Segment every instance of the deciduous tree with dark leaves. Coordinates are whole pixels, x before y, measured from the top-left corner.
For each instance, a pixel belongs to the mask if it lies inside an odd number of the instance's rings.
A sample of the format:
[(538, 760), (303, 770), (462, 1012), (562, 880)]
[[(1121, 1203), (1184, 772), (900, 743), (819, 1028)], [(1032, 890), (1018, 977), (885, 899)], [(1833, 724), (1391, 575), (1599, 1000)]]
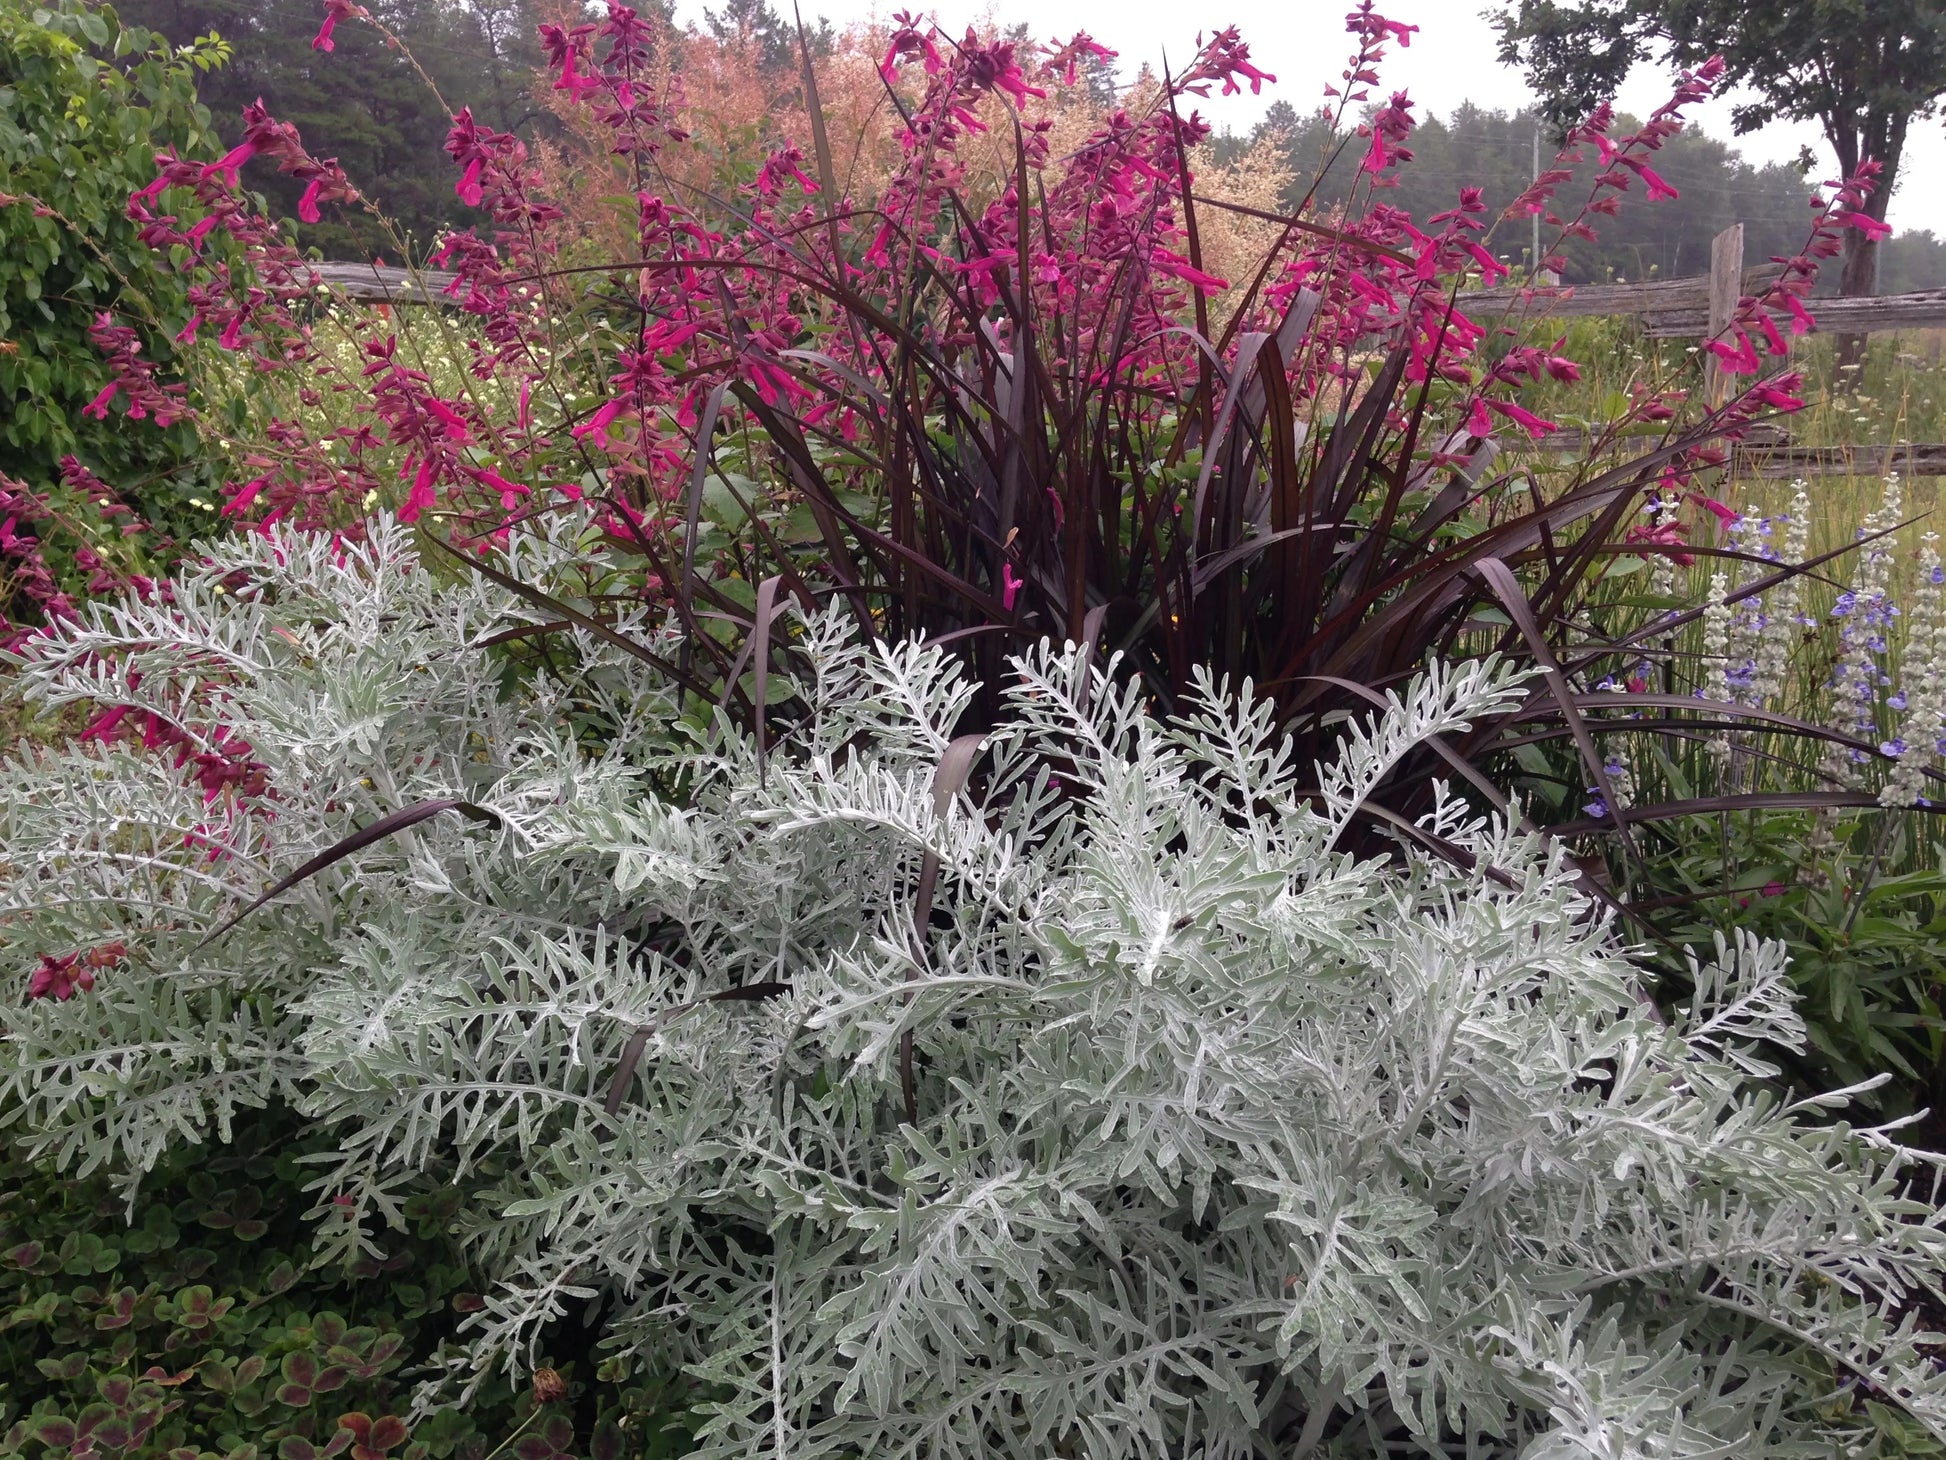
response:
[[(1727, 62), (1726, 82), (1746, 88), (1748, 98), (1733, 113), (1736, 132), (1746, 134), (1777, 119), (1819, 123), (1845, 177), (1854, 176), (1867, 159), (1880, 163), (1879, 184), (1864, 210), (1882, 224), (1911, 124), (1932, 114), (1946, 88), (1946, 0), (1648, 0), (1520, 0), (1497, 15), (1504, 61), (1524, 66), (1551, 119), (1565, 127), (1615, 90), (1634, 63), (1651, 58), (1688, 66), (1717, 53)], [(1848, 234), (1840, 283), (1845, 297), (1874, 294), (1878, 268), (1878, 230), (1854, 229)], [(1840, 363), (1862, 358), (1862, 336), (1840, 341)]]

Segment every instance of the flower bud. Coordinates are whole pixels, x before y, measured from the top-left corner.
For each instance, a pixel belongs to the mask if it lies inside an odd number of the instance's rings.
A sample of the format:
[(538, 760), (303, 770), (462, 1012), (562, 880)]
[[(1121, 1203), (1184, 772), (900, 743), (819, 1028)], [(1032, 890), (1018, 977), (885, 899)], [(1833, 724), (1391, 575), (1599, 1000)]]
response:
[(567, 1396), (567, 1384), (555, 1368), (544, 1366), (535, 1369), (532, 1374), (533, 1397), (536, 1405), (543, 1405), (559, 1401)]

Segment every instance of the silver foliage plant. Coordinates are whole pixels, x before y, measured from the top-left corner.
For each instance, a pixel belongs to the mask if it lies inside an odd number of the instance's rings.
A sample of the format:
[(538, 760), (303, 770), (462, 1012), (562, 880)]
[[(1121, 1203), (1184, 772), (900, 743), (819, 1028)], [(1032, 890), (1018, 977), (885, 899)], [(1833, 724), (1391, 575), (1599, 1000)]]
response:
[[(811, 710), (765, 753), (727, 725), (703, 726), (653, 670), (594, 637), (557, 634), (560, 674), (514, 675), (477, 641), (535, 615), (489, 582), (440, 583), (391, 524), (352, 550), (291, 533), (225, 539), (164, 603), (100, 606), (38, 647), (16, 679), (38, 703), (134, 705), (211, 744), (221, 728), (248, 741), (269, 782), (255, 809), (214, 803), (165, 756), (99, 743), (25, 754), (9, 766), (0, 931), (9, 965), (0, 1092), (12, 1134), (60, 1162), (138, 1172), (172, 1143), (220, 1138), (241, 1109), (284, 1100), (341, 1133), (340, 1154), (317, 1174), (324, 1251), (380, 1242), (406, 1188), (426, 1175), (473, 1183), (466, 1235), (499, 1283), (441, 1393), (534, 1362), (552, 1322), (602, 1298), (613, 1344), (644, 1362), (687, 1364), (707, 1415), (702, 1454), (789, 1457), (1701, 1456), (1841, 1453), (1866, 1395), (1946, 1438), (1946, 1389), (1911, 1313), (1941, 1278), (1943, 1237), (1926, 1168), (1887, 1134), (1832, 1124), (1841, 1096), (1788, 1105), (1766, 1087), (1764, 1047), (1799, 1041), (1779, 951), (1738, 935), (1697, 968), (1694, 1005), (1666, 1024), (1643, 1004), (1617, 935), (1554, 847), (1435, 788), (1417, 838), (1387, 860), (1344, 849), (1367, 792), (1406, 750), (1522, 693), (1503, 665), (1433, 666), (1319, 770), (1291, 764), (1246, 684), (1167, 724), (1071, 647), (1020, 657), (976, 774), (956, 789), (955, 728), (973, 691), (935, 646), (857, 647), (839, 616), (797, 626), (796, 688)], [(441, 797), (484, 807), (496, 825), (439, 814), (337, 862), (205, 943), (271, 882), (384, 814)], [(25, 997), (36, 959), (119, 940), (128, 957), (70, 1000)], [(512, 571), (562, 587), (574, 544), (539, 539), (515, 550)]]

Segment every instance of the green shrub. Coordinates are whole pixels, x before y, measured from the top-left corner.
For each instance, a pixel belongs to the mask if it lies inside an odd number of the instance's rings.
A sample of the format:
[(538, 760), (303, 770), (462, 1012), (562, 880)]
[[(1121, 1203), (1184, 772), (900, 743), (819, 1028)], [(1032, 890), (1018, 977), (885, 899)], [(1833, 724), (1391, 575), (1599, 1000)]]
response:
[(168, 366), (177, 353), (170, 335), (188, 315), (185, 282), (143, 242), (125, 212), (128, 197), (154, 177), (156, 153), (171, 148), (188, 157), (216, 155), (209, 114), (196, 100), (195, 78), (228, 55), (213, 39), (177, 52), (150, 31), (122, 27), (111, 8), (80, 0), (0, 0), (0, 474), (49, 499), (61, 520), (42, 536), (60, 540), (50, 568), (67, 592), (81, 591), (89, 570), (74, 565), (75, 548), (88, 548), (129, 571), (147, 566), (119, 531), (124, 522), (103, 525), (89, 490), (59, 468), (67, 456), (118, 491), (142, 518), (166, 530), (207, 518), (189, 504), (201, 492), (214, 499), (221, 474), (200, 460), (196, 435), (189, 423), (132, 426), (117, 413), (91, 419), (84, 410), (112, 379), (109, 365), (88, 331), (104, 311), (136, 331), (143, 358)]
[(363, 1255), (347, 1267), (318, 1269), (309, 1239), (309, 1164), (331, 1144), (282, 1111), (244, 1120), (229, 1145), (174, 1151), (133, 1193), (104, 1176), (62, 1177), (15, 1157), (0, 1160), (0, 1456), (92, 1454), (102, 1457), (278, 1456), (283, 1460), (342, 1453), (353, 1441), (396, 1460), (480, 1457), (509, 1439), (522, 1460), (586, 1453), (600, 1460), (665, 1453), (655, 1385), (596, 1383), (587, 1363), (561, 1362), (562, 1381), (586, 1399), (536, 1407), (531, 1390), (487, 1385), (465, 1410), (447, 1409), (411, 1425), (404, 1419), (414, 1368), (435, 1356), (482, 1301), (449, 1232), (464, 1191), (427, 1185), (405, 1196), (386, 1257)]
[[(1764, 1048), (1802, 1043), (1778, 949), (1743, 937), (1693, 972), (1693, 1001), (1665, 1024), (1562, 851), (1437, 789), (1390, 857), (1356, 858), (1341, 841), (1372, 789), (1413, 746), (1506, 711), (1522, 690), (1501, 667), (1432, 667), (1317, 770), (1294, 765), (1261, 701), (1208, 684), (1186, 719), (1167, 723), (1074, 648), (1015, 659), (985, 744), (954, 737), (974, 692), (936, 646), (850, 644), (847, 617), (816, 618), (795, 635), (788, 664), (806, 716), (759, 741), (718, 723), (615, 638), (543, 623), (486, 578), (443, 587), (383, 520), (358, 548), (278, 532), (218, 543), (168, 606), (128, 603), (40, 642), (20, 681), (44, 701), (83, 697), (165, 717), (198, 743), (240, 736), (258, 772), (206, 793), (166, 758), (97, 743), (11, 765), (0, 938), (43, 997), (7, 1000), (0, 1091), (19, 1138), (49, 1158), (136, 1165), (223, 1130), (240, 1107), (287, 1100), (334, 1142), (321, 1251), (369, 1251), (418, 1181), (463, 1179), (475, 1194), (454, 1216), (472, 1262), (496, 1277), (449, 1378), (477, 1387), (490, 1361), (519, 1373), (596, 1301), (615, 1362), (688, 1367), (705, 1455), (1482, 1455), (1539, 1457), (1823, 1454), (1866, 1442), (1875, 1404), (1921, 1434), (1946, 1435), (1946, 1389), (1914, 1316), (1940, 1286), (1946, 1214), (1907, 1194), (1922, 1171), (1886, 1134), (1823, 1124), (1831, 1102), (1779, 1103)], [(519, 546), (507, 570), (582, 602), (575, 544), (558, 537)], [(478, 649), (513, 629), (546, 652), (546, 675)], [(226, 929), (276, 876), (310, 870)]]

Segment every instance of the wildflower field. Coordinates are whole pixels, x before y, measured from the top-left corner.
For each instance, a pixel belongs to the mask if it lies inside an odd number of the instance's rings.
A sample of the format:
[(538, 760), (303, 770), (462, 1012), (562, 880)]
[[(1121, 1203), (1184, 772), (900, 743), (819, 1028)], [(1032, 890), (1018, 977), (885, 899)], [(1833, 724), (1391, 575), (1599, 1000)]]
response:
[[(614, 2), (535, 17), (529, 120), (503, 128), (414, 58), (394, 11), (323, 0), (303, 65), (386, 64), (430, 88), (443, 126), (441, 222), (425, 237), (261, 100), (219, 132), (196, 87), (235, 59), (215, 36), (182, 47), (87, 0), (0, 4), (0, 386), (22, 404), (0, 428), (7, 797), (0, 812), (0, 1456), (324, 1457), (1657, 1457), (1946, 1454), (1945, 1127), (1946, 589), (1933, 479), (1750, 477), (1737, 445), (1778, 426), (1809, 447), (1946, 440), (1938, 338), (1815, 334), (1819, 275), (1886, 232), (1873, 160), (1805, 192), (1801, 236), (1710, 340), (1650, 341), (1635, 322), (1548, 317), (1612, 217), (1681, 197), (1664, 151), (1727, 72), (1702, 58), (1643, 120), (1596, 105), (1512, 196), (1469, 185), (1421, 216), (1393, 203), (1420, 119), (1383, 70), (1415, 32), (1360, 0), (1318, 126), (1357, 184), (1288, 204), (1287, 148), (1225, 146), (1198, 105), (1277, 80), (1234, 27), (1201, 36), (1188, 63), (1119, 80), (1104, 46), (898, 17), (835, 35), (746, 6), (711, 35)], [(375, 239), (408, 283), (383, 304), (332, 289), (309, 240)]]

